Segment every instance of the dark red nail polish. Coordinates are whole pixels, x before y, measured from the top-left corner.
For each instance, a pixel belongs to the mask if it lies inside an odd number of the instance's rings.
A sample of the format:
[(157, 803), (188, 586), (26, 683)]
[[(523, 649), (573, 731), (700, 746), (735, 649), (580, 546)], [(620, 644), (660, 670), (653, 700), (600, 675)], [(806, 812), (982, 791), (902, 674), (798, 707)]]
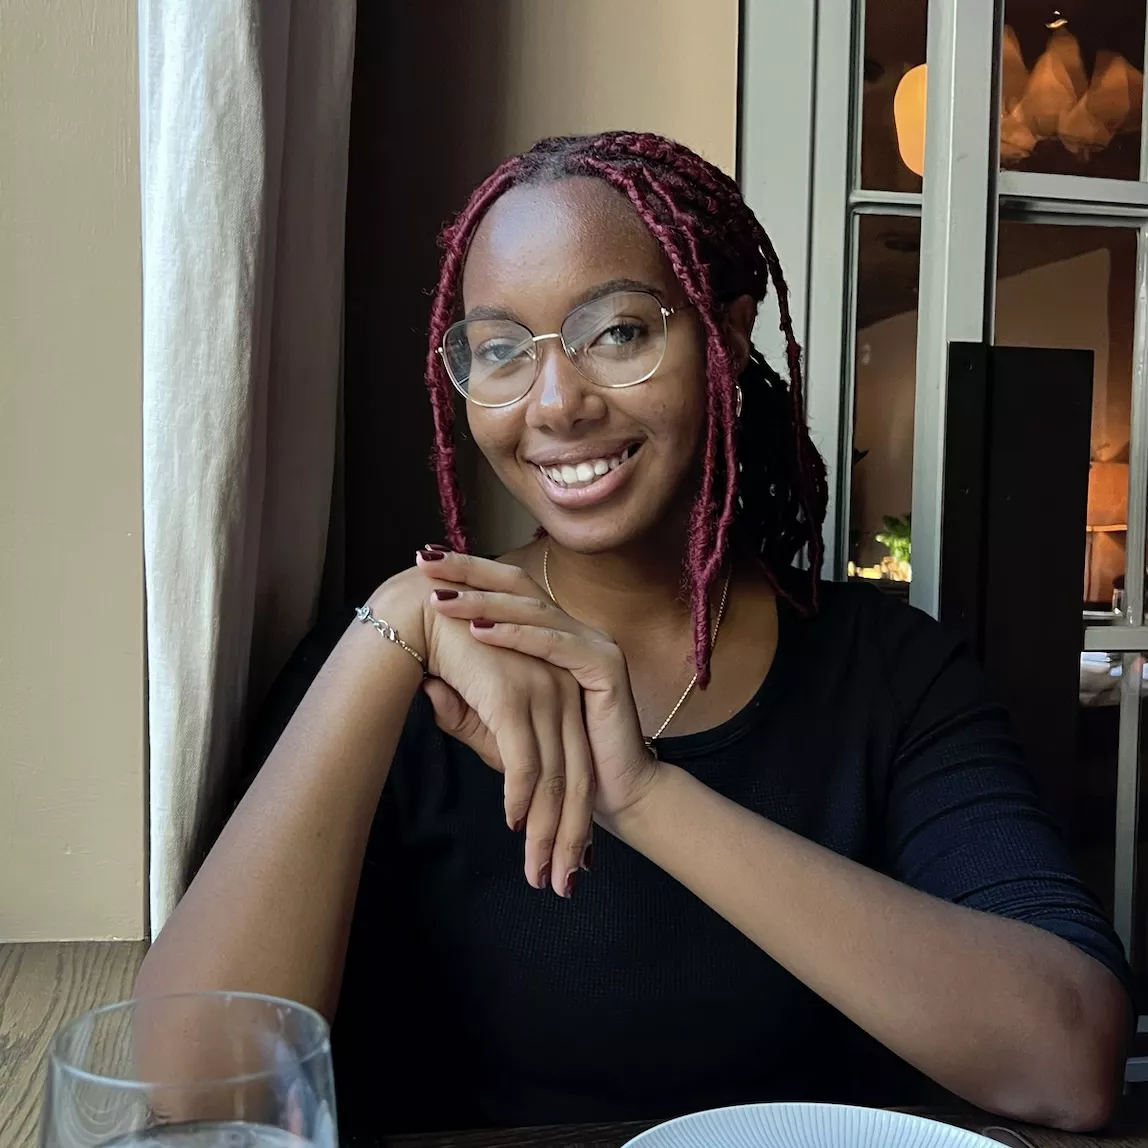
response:
[(423, 549), (418, 552), (418, 556), (425, 561), (436, 561), (441, 560), (446, 556), (443, 552), (435, 550)]
[(512, 832), (516, 833), (520, 833), (524, 830), (526, 823), (526, 817), (520, 817), (512, 826)]
[(459, 598), (459, 592), (452, 589), (434, 589), (433, 595), (437, 601), (449, 601)]
[(426, 544), (424, 548), (429, 551), (439, 552), (444, 554), (451, 553), (451, 551), (449, 547), (439, 544), (435, 544)]
[(541, 868), (539, 874), (539, 889), (545, 889), (549, 884), (551, 869), (550, 863), (546, 863)]
[(581, 869), (588, 872), (591, 870), (593, 862), (593, 843), (587, 843), (583, 851), (580, 865)]
[(572, 870), (567, 876), (563, 893), (564, 898), (569, 899), (572, 897), (575, 889), (577, 877), (577, 870)]
[(474, 628), (487, 630), (488, 629), (493, 629), (496, 623), (483, 619), (476, 619), (471, 621), (471, 624)]

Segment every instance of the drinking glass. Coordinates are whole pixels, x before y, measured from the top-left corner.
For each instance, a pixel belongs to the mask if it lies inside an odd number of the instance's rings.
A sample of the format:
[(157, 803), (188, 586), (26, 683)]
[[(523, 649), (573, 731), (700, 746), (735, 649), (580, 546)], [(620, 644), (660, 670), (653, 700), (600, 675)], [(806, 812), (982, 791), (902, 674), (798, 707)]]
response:
[(196, 993), (142, 999), (111, 1005), (86, 1014), (62, 1029), (50, 1048), (41, 1129), (41, 1148), (338, 1148), (329, 1034), (325, 1021), (313, 1010), (285, 1000), (243, 993)]

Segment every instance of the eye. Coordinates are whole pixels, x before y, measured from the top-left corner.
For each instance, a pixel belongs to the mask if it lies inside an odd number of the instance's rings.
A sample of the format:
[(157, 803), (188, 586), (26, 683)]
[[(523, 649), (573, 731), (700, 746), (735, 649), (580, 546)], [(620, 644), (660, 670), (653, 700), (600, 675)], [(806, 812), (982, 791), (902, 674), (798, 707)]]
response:
[(487, 366), (496, 367), (504, 365), (527, 353), (527, 344), (520, 340), (507, 337), (497, 337), (484, 340), (475, 348), (473, 354), (475, 359)]
[(595, 345), (612, 346), (624, 346), (644, 338), (649, 333), (645, 324), (628, 320), (621, 320), (613, 324), (601, 333), (595, 341)]

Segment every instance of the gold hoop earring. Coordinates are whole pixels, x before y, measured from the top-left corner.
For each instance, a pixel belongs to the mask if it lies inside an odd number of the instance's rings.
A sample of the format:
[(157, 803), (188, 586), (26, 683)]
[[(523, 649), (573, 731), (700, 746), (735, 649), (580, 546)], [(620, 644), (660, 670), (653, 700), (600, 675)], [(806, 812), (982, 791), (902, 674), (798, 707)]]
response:
[(740, 420), (743, 404), (743, 393), (740, 384), (735, 384), (735, 420)]

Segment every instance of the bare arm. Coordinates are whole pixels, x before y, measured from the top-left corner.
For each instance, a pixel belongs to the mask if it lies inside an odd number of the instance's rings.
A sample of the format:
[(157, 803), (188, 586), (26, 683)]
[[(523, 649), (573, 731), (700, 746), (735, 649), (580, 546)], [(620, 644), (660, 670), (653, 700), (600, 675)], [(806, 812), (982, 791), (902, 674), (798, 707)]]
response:
[[(354, 901), (370, 828), (410, 704), (420, 684), (421, 670), (413, 657), (366, 626), (353, 623), (332, 653), (145, 960), (136, 983), (137, 995), (212, 989), (265, 992), (310, 1004), (330, 1019), (337, 1003)], [(425, 653), (423, 607), (425, 583), (411, 571), (388, 582), (371, 598), (375, 614), (391, 622), (407, 642)]]
[(676, 878), (809, 987), (906, 1060), (949, 1089), (987, 1109), (1035, 1122), (1073, 1128), (1094, 1128), (1105, 1121), (1119, 1092), (1129, 1015), (1125, 990), (1107, 969), (1060, 938), (1026, 924), (944, 902), (844, 858), (728, 800), (677, 768), (664, 765), (645, 799), (610, 826), (618, 836)]

